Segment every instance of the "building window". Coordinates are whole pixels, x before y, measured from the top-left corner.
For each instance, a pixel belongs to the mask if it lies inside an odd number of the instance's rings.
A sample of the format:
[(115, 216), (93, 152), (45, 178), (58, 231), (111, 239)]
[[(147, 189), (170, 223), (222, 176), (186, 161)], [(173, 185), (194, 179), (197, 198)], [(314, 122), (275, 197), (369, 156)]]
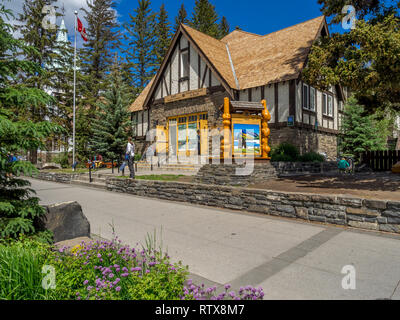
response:
[(181, 73), (180, 77), (182, 78), (186, 78), (189, 77), (189, 50), (186, 50), (181, 52)]
[(309, 103), (310, 109), (311, 111), (315, 111), (316, 109), (316, 89), (312, 87), (310, 87), (310, 105)]
[(323, 115), (327, 115), (327, 94), (324, 93), (322, 96), (322, 107)]
[(308, 110), (310, 109), (309, 100), (309, 86), (305, 84), (303, 86), (303, 108)]
[(329, 95), (328, 98), (328, 114), (329, 116), (333, 116), (333, 97)]

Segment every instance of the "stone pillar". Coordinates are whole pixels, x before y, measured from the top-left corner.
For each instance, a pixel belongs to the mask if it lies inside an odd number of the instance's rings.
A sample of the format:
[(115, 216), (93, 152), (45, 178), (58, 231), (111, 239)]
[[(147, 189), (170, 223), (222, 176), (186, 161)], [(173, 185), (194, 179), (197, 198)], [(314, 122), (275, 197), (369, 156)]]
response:
[(221, 142), (221, 157), (224, 159), (229, 159), (231, 156), (231, 123), (230, 106), (230, 102), (229, 98), (226, 97), (224, 100), (224, 104), (223, 125), (223, 138)]
[(261, 102), (264, 108), (262, 112), (262, 141), (261, 139), (262, 145), (262, 158), (269, 159), (271, 159), (268, 154), (272, 151), (268, 144), (269, 140), (269, 137), (271, 132), (268, 126), (268, 122), (271, 120), (271, 116), (267, 108), (267, 104), (266, 100), (262, 100)]

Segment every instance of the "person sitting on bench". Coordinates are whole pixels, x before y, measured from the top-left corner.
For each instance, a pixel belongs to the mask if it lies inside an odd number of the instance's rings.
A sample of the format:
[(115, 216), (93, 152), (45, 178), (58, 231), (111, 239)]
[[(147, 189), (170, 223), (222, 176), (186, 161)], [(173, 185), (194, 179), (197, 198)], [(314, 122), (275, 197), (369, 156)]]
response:
[(341, 173), (345, 173), (350, 169), (350, 165), (346, 159), (344, 158), (343, 158), (339, 161), (338, 166), (338, 168)]

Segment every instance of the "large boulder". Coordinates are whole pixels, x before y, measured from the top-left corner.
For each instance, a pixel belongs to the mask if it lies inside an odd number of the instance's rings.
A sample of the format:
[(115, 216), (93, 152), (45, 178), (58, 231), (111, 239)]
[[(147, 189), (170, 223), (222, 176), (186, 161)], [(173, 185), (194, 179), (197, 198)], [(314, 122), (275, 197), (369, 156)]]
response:
[(86, 237), (90, 238), (90, 223), (83, 213), (82, 208), (78, 202), (70, 202), (46, 206), (47, 212), (43, 220), (46, 228), (54, 233), (54, 242), (59, 242), (82, 237)]
[(53, 170), (62, 169), (61, 165), (60, 164), (52, 163), (46, 163), (40, 168), (43, 170)]

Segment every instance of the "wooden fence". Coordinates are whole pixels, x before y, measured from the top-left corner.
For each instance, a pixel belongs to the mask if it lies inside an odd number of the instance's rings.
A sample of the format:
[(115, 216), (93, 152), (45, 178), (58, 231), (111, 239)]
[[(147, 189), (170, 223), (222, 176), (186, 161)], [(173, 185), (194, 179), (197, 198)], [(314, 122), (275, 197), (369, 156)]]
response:
[(361, 162), (367, 165), (375, 171), (390, 171), (395, 164), (400, 161), (400, 150), (395, 151), (389, 150), (384, 151), (376, 151), (364, 152), (361, 157)]

